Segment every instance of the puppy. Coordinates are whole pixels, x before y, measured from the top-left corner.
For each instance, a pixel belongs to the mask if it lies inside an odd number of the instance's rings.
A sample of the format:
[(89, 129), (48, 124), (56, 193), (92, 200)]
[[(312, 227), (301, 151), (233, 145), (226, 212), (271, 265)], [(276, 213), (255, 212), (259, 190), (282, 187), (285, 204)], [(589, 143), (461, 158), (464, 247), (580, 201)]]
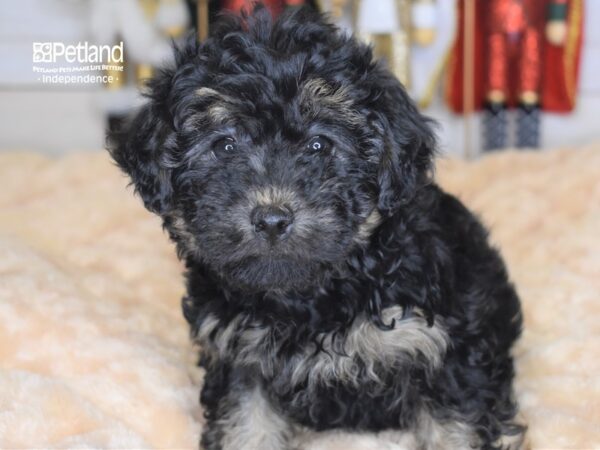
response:
[(370, 48), (342, 33), (315, 12), (305, 8), (287, 13), (274, 22), (265, 9), (258, 8), (247, 18), (223, 18), (205, 43), (189, 42), (177, 52), (175, 65), (160, 72), (149, 84), (148, 102), (123, 131), (113, 134), (109, 147), (113, 158), (129, 176), (147, 208), (160, 216), (187, 269), (187, 294), (182, 301), (183, 312), (201, 349), (201, 365), (207, 370), (201, 397), (206, 421), (201, 443), (206, 450), (276, 450), (293, 448), (297, 435), (305, 430), (403, 431), (415, 449), (520, 449), (525, 429), (515, 422), (516, 408), (511, 385), (514, 374), (511, 347), (520, 334), (522, 318), (518, 299), (499, 254), (489, 245), (485, 228), (456, 198), (443, 192), (432, 179), (432, 160), (436, 145), (430, 122), (420, 114), (397, 79), (374, 59)]

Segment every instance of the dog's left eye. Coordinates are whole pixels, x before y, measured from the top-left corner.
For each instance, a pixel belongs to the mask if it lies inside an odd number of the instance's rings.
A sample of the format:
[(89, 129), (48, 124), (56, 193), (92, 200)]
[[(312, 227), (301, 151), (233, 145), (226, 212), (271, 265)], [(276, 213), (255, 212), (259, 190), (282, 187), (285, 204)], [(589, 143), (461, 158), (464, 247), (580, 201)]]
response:
[(213, 151), (225, 152), (227, 153), (235, 151), (237, 147), (235, 139), (230, 137), (226, 137), (216, 141), (213, 145)]
[(308, 149), (313, 152), (321, 152), (326, 151), (330, 148), (332, 144), (330, 140), (322, 136), (316, 136), (311, 138), (307, 146)]

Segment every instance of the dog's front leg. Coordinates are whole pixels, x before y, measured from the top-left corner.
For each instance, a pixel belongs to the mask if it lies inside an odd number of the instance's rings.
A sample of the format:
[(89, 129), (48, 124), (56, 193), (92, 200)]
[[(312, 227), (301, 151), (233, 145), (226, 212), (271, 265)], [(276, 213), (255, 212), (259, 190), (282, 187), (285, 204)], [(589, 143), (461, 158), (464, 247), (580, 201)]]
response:
[(202, 436), (202, 445), (205, 450), (288, 450), (292, 429), (288, 419), (274, 409), (270, 401), (259, 386), (255, 386), (242, 388), (234, 386), (226, 395), (219, 400), (213, 419), (208, 421)]

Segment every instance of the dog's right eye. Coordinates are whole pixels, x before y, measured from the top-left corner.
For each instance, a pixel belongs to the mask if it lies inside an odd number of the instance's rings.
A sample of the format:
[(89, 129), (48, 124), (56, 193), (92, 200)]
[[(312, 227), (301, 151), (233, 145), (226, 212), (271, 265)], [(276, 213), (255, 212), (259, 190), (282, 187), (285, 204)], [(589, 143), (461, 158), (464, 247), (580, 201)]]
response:
[(325, 152), (331, 148), (331, 141), (323, 136), (315, 136), (311, 138), (306, 147), (311, 151), (316, 153), (319, 152)]
[(228, 153), (235, 151), (237, 147), (235, 139), (228, 137), (220, 139), (215, 142), (212, 147), (213, 151)]

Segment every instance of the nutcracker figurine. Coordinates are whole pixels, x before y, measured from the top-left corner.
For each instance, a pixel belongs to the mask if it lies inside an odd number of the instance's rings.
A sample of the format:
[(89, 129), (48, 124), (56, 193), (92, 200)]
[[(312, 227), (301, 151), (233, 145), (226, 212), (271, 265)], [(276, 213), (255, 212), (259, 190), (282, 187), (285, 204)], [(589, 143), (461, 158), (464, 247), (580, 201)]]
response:
[(359, 4), (359, 0), (317, 0), (316, 5), (319, 11), (327, 13), (333, 20), (340, 29), (349, 34), (353, 34), (356, 23), (357, 9)]
[(127, 59), (122, 63), (111, 62), (111, 66), (121, 66), (119, 71), (115, 67), (106, 73), (113, 76), (114, 82), (105, 86), (109, 89), (117, 91), (125, 87), (128, 73), (128, 68), (135, 64), (134, 72), (136, 82), (143, 86), (146, 80), (152, 77), (153, 67), (160, 66), (172, 56), (172, 40), (182, 35), (187, 29), (190, 19), (184, 0), (153, 0), (119, 1), (91, 0), (89, 9), (91, 34), (97, 44), (112, 45), (123, 40)]
[(545, 36), (548, 43), (544, 49), (544, 66), (548, 68), (544, 73), (542, 80), (542, 106), (544, 110), (556, 112), (569, 112), (574, 108), (575, 104), (582, 38), (582, 29), (584, 0), (554, 0), (549, 2), (547, 13), (547, 22), (545, 32)]
[(356, 22), (356, 31), (363, 40), (373, 45), (375, 56), (386, 60), (391, 70), (405, 86), (410, 86), (410, 9), (411, 5), (409, 0), (379, 0), (375, 2), (360, 0), (356, 9), (357, 13)]
[(539, 117), (542, 38), (544, 15), (544, 5), (538, 0), (490, 0), (485, 46), (487, 54), (487, 68), (484, 122), (484, 150), (506, 148), (507, 126), (506, 110), (509, 105), (517, 105), (517, 120), (516, 143), (517, 147), (537, 147), (539, 139)]
[(455, 6), (454, 2), (442, 0), (438, 1), (430, 0), (413, 0), (411, 9), (412, 23), (412, 37), (410, 57), (410, 72), (411, 84), (408, 91), (421, 108), (427, 108), (433, 99), (440, 81), (443, 77), (444, 67), (453, 44), (454, 37), (456, 33)]
[[(275, 16), (279, 15), (287, 7), (299, 6), (305, 3), (304, 0), (262, 0), (261, 3), (265, 5), (271, 12)], [(245, 9), (246, 10), (250, 10), (257, 1), (255, 0), (223, 0), (220, 6), (224, 9), (236, 12), (240, 12)]]
[(437, 82), (441, 77), (445, 60), (451, 47), (456, 23), (453, 19), (454, 6), (450, 1), (421, 0), (321, 0), (317, 2), (322, 11), (328, 12), (338, 25), (344, 30), (355, 33), (373, 46), (375, 56), (384, 60), (420, 106), (427, 106), (433, 95)]
[[(574, 105), (581, 42), (582, 0), (472, 0), (475, 8), (473, 24), (464, 23), (465, 0), (459, 0), (459, 29), (448, 73), (447, 98), (450, 105), (456, 112), (462, 112), (465, 93), (461, 81), (465, 75), (463, 63), (465, 45), (473, 50), (474, 67), (483, 69), (473, 74), (472, 92), (476, 107), (483, 110), (484, 150), (503, 148), (509, 145), (509, 120), (511, 116), (515, 119), (516, 137), (515, 146), (531, 148), (539, 145), (540, 110), (569, 112)], [(465, 26), (472, 26), (473, 43), (465, 42)]]

